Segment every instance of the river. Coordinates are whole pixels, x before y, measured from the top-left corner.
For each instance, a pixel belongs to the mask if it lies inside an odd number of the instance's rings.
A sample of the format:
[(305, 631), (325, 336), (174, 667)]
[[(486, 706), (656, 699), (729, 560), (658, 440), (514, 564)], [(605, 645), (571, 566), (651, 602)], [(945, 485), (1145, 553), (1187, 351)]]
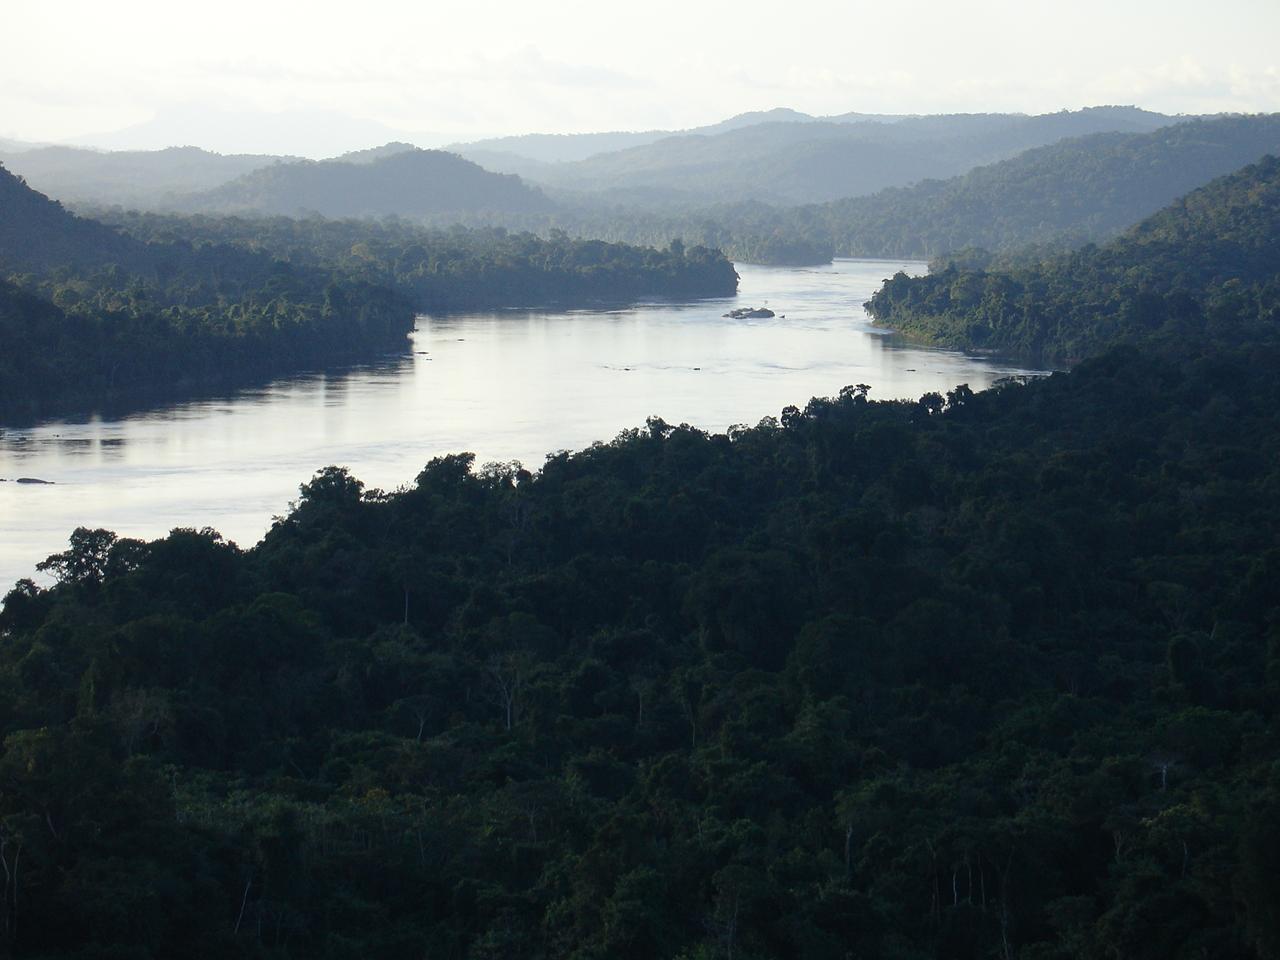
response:
[[(0, 432), (0, 540), (0, 595), (18, 578), (33, 575), (36, 562), (66, 547), (67, 535), (77, 526), (110, 528), (123, 536), (155, 538), (175, 527), (213, 527), (245, 547), (255, 543), (318, 467), (343, 464), (368, 485), (389, 489), (409, 482), (433, 455), (472, 450), (478, 462), (518, 460), (536, 470), (547, 453), (606, 441), (652, 415), (714, 431), (778, 414), (784, 406), (836, 394), (844, 384), (870, 383), (872, 399), (912, 398), (967, 382), (975, 391), (1022, 369), (994, 360), (915, 346), (872, 326), (861, 304), (897, 269), (924, 273), (924, 264), (843, 259), (829, 267), (775, 268), (740, 265), (741, 289), (736, 299), (568, 311), (514, 311), (421, 318), (406, 354), (341, 373), (299, 375), (224, 397), (183, 403), (116, 419), (57, 421)], [(728, 320), (722, 315), (732, 307), (766, 305), (780, 314), (771, 320)], [(14, 483), (19, 476), (52, 481), (46, 485)]]

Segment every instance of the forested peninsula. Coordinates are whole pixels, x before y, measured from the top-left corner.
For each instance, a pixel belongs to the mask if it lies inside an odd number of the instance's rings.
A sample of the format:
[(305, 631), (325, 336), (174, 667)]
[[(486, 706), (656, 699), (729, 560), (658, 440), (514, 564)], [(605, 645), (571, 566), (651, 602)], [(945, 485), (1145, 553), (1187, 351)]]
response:
[(1276, 305), (1280, 282), (1280, 160), (1273, 156), (1194, 191), (1114, 241), (1011, 270), (972, 268), (943, 259), (927, 276), (912, 278), (900, 273), (879, 290), (867, 306), (876, 319), (911, 335), (949, 346), (995, 351), (1044, 363), (1068, 364), (1117, 341), (1143, 338), (1202, 339), (1228, 343), (1240, 337), (1242, 326), (1269, 335), (1277, 320)]
[[(1116, 243), (1022, 276), (895, 278), (879, 300), (961, 336), (982, 321), (988, 344), (1085, 357), (1071, 372), (976, 393), (963, 386), (910, 401), (876, 401), (860, 384), (723, 435), (652, 419), (605, 444), (549, 457), (538, 470), (441, 456), (400, 491), (369, 490), (339, 465), (318, 472), (258, 546), (241, 550), (209, 530), (181, 530), (148, 544), (85, 528), (43, 566), (58, 585), (17, 584), (0, 612), (0, 857), (8, 869), (0, 934), (9, 953), (30, 957), (495, 958), (967, 958), (1184, 960), (1280, 957), (1280, 638), (1280, 422), (1277, 162), (1270, 159), (1190, 196)], [(981, 316), (951, 292), (948, 311), (928, 303), (961, 282), (974, 283)], [(1047, 299), (1069, 275), (1072, 298)]]
[(112, 404), (170, 400), (318, 367), (362, 361), (405, 350), (416, 312), (591, 302), (595, 300), (732, 296), (738, 276), (720, 252), (675, 243), (660, 251), (553, 236), (547, 239), (501, 231), (435, 231), (363, 221), (218, 220), (210, 217), (137, 222), (139, 236), (70, 213), (0, 167), (0, 421), (13, 422), (88, 411)]
[(733, 296), (737, 289), (737, 274), (721, 251), (672, 239), (663, 248), (574, 238), (555, 228), (545, 237), (494, 227), (427, 228), (399, 218), (372, 220), (273, 217), (265, 218), (186, 216), (110, 211), (102, 218), (131, 236), (153, 242), (180, 237), (201, 244), (224, 244), (265, 253), (298, 264), (331, 270), (341, 276), (385, 286), (406, 296), (421, 311), (622, 303), (645, 299), (689, 299)]

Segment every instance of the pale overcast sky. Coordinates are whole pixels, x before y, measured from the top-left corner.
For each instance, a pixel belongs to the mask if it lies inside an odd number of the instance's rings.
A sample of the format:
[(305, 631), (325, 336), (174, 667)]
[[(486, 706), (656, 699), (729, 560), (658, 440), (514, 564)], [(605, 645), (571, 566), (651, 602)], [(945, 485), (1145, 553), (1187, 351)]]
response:
[(32, 140), (76, 140), (150, 147), (176, 139), (220, 150), (282, 150), (281, 138), (300, 124), (316, 134), (293, 152), (326, 153), (335, 145), (366, 146), (397, 133), (469, 138), (490, 134), (690, 127), (749, 110), (785, 106), (816, 114), (863, 112), (1048, 111), (1103, 103), (1134, 104), (1169, 113), (1280, 111), (1280, 0), (966, 0), (727, 2), (716, 0), (540, 0), (288, 2), (232, 0), (197, 5), (181, 0), (6, 0), (0, 52), (0, 135)]

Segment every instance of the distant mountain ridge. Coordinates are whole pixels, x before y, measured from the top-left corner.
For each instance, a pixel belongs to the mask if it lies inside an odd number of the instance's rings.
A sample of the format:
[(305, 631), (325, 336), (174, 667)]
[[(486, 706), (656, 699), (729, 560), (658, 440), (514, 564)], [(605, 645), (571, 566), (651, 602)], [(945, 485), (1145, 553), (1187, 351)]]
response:
[(669, 210), (622, 210), (571, 202), (567, 193), (558, 194), (568, 207), (559, 224), (579, 235), (661, 246), (676, 238), (722, 248), (734, 259), (755, 263), (813, 264), (829, 262), (832, 256), (929, 259), (970, 248), (1001, 255), (1034, 258), (1111, 238), (1189, 191), (1280, 148), (1280, 114), (1189, 119), (1145, 133), (1101, 133), (1063, 139), (948, 179), (929, 179), (859, 197), (788, 207), (750, 200)]
[(252, 172), (212, 190), (184, 198), (174, 206), (188, 212), (219, 213), (244, 213), (292, 216), (314, 214), (336, 218), (392, 215), (414, 217), (483, 211), (510, 214), (529, 214), (551, 210), (550, 200), (515, 176), (493, 173), (454, 154), (442, 151), (407, 149), (358, 160), (304, 161), (276, 164)]
[(1177, 121), (1173, 118), (1130, 107), (1103, 107), (1041, 115), (981, 114), (895, 118), (892, 122), (874, 121), (838, 122), (822, 120), (753, 123), (712, 134), (691, 133), (546, 169), (538, 182), (550, 187), (610, 197), (645, 195), (654, 198), (649, 205), (730, 202), (755, 199), (785, 206), (859, 196), (929, 178), (949, 177), (1067, 137), (1099, 132), (1149, 132)]
[(367, 163), (400, 153), (404, 153), (418, 149), (414, 144), (402, 141), (392, 141), (382, 145), (355, 151), (350, 151), (330, 159), (334, 162), (355, 163)]
[(852, 112), (834, 116), (815, 116), (785, 107), (745, 112), (715, 123), (681, 130), (616, 131), (599, 133), (553, 134), (532, 133), (457, 142), (446, 148), (470, 158), (480, 155), (500, 154), (540, 163), (557, 163), (584, 160), (596, 155), (642, 146), (672, 137), (696, 135), (710, 136), (763, 123), (793, 122), (797, 123), (830, 122), (834, 123), (877, 122), (889, 123), (904, 119), (907, 115), (883, 115)]
[(815, 224), (838, 256), (930, 257), (972, 246), (1005, 253), (1032, 244), (1055, 244), (1066, 247), (1108, 239), (1164, 207), (1178, 197), (1267, 154), (1280, 152), (1280, 114), (1187, 121), (1144, 134), (1098, 133), (1028, 150), (1013, 158), (977, 168), (950, 180), (931, 180), (865, 197), (840, 200), (780, 217), (787, 225)]
[[(64, 147), (45, 148), (0, 155), (39, 190), (72, 204), (157, 210), (285, 214), (318, 213), (335, 216), (398, 215), (432, 220), (537, 225), (522, 218), (559, 213), (562, 221), (576, 209), (596, 208), (595, 214), (667, 213), (751, 202), (787, 207), (873, 195), (880, 190), (955, 176), (1061, 139), (1100, 132), (1148, 133), (1178, 120), (1133, 107), (1099, 107), (1041, 115), (989, 114), (922, 116), (844, 114), (823, 119), (786, 108), (748, 113), (671, 137), (661, 130), (640, 134), (536, 135), (480, 141), (458, 148), (469, 156), (462, 158), (396, 141), (322, 161), (266, 155), (221, 155), (191, 147), (112, 153)], [(526, 154), (577, 154), (652, 136), (660, 139), (570, 162), (552, 162)]]

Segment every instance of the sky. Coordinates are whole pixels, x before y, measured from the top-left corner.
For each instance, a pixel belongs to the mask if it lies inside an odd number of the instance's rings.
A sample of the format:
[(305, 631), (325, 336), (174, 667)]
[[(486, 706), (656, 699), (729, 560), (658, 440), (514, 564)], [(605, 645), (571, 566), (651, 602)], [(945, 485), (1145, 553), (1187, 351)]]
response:
[(168, 0), (6, 0), (0, 71), (0, 137), (143, 148), (189, 143), (225, 152), (288, 152), (318, 157), (403, 136), (425, 146), (498, 134), (688, 128), (750, 110), (785, 106), (810, 113), (1043, 112), (1101, 104), (1133, 104), (1167, 113), (1280, 112), (1280, 0), (1073, 0), (880, 0), (795, 0), (786, 4), (711, 0), (645, 0), (631, 4), (596, 0), (365, 0), (361, 2), (237, 0), (198, 4)]

